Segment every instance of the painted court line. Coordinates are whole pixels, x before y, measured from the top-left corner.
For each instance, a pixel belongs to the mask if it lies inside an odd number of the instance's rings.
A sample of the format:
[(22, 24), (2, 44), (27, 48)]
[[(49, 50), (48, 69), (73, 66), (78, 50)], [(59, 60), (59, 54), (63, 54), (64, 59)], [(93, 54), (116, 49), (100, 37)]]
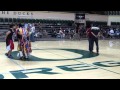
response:
[(0, 72), (0, 74), (11, 74), (8, 72)]
[[(106, 69), (100, 67), (95, 65), (85, 63), (80, 61), (74, 60), (72, 60), (83, 64), (84, 64), (96, 67), (103, 70), (114, 73), (120, 75), (120, 73), (119, 73)], [(56, 55), (58, 55), (67, 59), (70, 57), (66, 57), (62, 55), (57, 54), (47, 51), (45, 51)], [(35, 48), (35, 47), (33, 48), (38, 49), (40, 48)]]
[(22, 70), (26, 70), (24, 67), (13, 60), (12, 59), (8, 59), (11, 61), (21, 68)]
[(100, 67), (95, 65), (89, 64), (79, 61), (75, 60), (75, 61), (88, 65), (93, 66), (100, 69), (108, 71), (113, 73), (118, 74), (120, 75), (120, 73), (119, 73), (106, 69)]

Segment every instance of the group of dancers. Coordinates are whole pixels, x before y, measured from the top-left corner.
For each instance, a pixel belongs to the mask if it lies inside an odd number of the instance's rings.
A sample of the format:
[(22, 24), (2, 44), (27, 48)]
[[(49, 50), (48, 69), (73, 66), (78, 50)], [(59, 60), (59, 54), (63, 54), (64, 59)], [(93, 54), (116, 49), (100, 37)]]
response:
[[(31, 42), (30, 37), (32, 34), (32, 32), (34, 28), (31, 27), (35, 25), (27, 24), (23, 24), (25, 25), (19, 24), (12, 25), (14, 24), (10, 25), (10, 29), (9, 30), (6, 34), (6, 46), (8, 51), (5, 55), (9, 58), (12, 58), (13, 60), (13, 57), (11, 53), (12, 53), (12, 50), (14, 50), (14, 46), (13, 35), (15, 33), (17, 37), (18, 41), (18, 45), (17, 48), (18, 52), (17, 57), (19, 57), (20, 61), (21, 60), (29, 59), (30, 54), (32, 51), (31, 46)], [(98, 55), (99, 53), (99, 49), (98, 38), (100, 35), (100, 29), (97, 27), (91, 27), (91, 25), (89, 25), (87, 30), (86, 32), (88, 37), (89, 43), (89, 51), (92, 52), (93, 52), (94, 43), (95, 41), (96, 47), (96, 51)]]
[(14, 32), (16, 35), (18, 40), (18, 44), (17, 48), (18, 52), (17, 57), (19, 57), (20, 60), (24, 60), (29, 58), (30, 53), (32, 52), (31, 45), (30, 37), (31, 31), (32, 26), (29, 24), (23, 24), (25, 25), (19, 24), (12, 24), (11, 26), (10, 24), (10, 29), (9, 30), (6, 34), (6, 39), (5, 37), (6, 41), (6, 47), (8, 51), (5, 55), (9, 58), (12, 58), (13, 60), (12, 52), (14, 49), (14, 43), (13, 38)]

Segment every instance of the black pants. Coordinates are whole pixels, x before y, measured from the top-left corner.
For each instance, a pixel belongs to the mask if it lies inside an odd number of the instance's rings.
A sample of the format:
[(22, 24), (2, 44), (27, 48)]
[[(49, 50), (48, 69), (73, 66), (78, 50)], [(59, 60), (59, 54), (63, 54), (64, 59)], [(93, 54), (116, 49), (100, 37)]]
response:
[(89, 51), (92, 52), (93, 51), (92, 46), (92, 38), (88, 38), (89, 44)]
[(96, 51), (99, 52), (99, 49), (98, 38), (91, 38), (91, 50), (93, 50), (94, 46), (94, 41), (96, 45)]

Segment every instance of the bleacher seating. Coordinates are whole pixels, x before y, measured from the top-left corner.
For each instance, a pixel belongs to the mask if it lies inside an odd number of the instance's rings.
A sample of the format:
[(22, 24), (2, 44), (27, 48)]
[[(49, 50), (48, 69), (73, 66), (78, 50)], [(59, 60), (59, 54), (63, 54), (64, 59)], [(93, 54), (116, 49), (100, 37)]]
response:
[(93, 21), (86, 21), (86, 25), (91, 24), (99, 26), (107, 26), (107, 22), (103, 22)]
[[(0, 39), (3, 39), (5, 37), (5, 33), (8, 31), (9, 27), (10, 24), (15, 23), (36, 23), (36, 24), (40, 22), (40, 23), (44, 25), (42, 25), (42, 30), (46, 30), (47, 32), (51, 32), (51, 27), (54, 27), (55, 30), (59, 30), (61, 26), (63, 29), (68, 28), (72, 28), (72, 24), (75, 22), (71, 20), (52, 20), (38, 19), (27, 19), (13, 18), (0, 18), (0, 34), (2, 34), (0, 37)], [(36, 30), (38, 31), (39, 30), (38, 26), (36, 26)]]

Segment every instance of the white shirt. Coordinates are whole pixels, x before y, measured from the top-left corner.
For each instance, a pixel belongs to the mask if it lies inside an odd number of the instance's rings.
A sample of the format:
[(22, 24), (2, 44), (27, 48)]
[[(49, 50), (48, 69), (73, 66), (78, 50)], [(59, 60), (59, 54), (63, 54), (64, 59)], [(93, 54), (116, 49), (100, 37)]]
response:
[(31, 32), (34, 33), (35, 33), (35, 27), (34, 26), (31, 28)]
[(59, 32), (61, 35), (63, 33), (61, 29)]
[(99, 30), (101, 28), (97, 27), (91, 27), (91, 29)]
[(110, 30), (110, 33), (113, 34), (114, 32), (114, 30)]

